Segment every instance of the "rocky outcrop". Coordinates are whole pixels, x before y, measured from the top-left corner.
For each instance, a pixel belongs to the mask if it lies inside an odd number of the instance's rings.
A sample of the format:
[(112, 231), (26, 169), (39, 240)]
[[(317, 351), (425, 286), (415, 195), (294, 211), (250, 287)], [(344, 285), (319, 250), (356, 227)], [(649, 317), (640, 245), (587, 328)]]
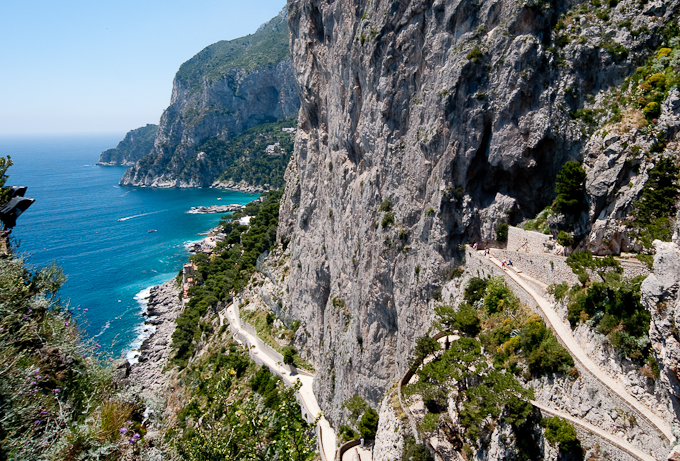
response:
[(120, 165), (130, 166), (135, 164), (139, 160), (146, 155), (149, 154), (154, 146), (154, 141), (158, 130), (158, 126), (153, 124), (147, 124), (146, 126), (129, 131), (121, 142), (120, 141), (116, 147), (102, 152), (99, 159), (98, 164), (107, 166)]
[(128, 170), (120, 181), (121, 185), (160, 187), (208, 187), (231, 163), (232, 159), (198, 152), (195, 148), (211, 137), (227, 140), (258, 124), (288, 117), (297, 113), (299, 102), (288, 51), (288, 31), (285, 11), (264, 25), (254, 34), (231, 41), (222, 41), (208, 47), (182, 65), (174, 80), (171, 103), (162, 116), (152, 152)]
[(151, 326), (156, 330), (141, 345), (137, 362), (132, 365), (130, 380), (144, 389), (149, 389), (154, 393), (162, 394), (168, 386), (168, 377), (163, 372), (170, 354), (171, 337), (176, 327), (175, 321), (183, 307), (179, 299), (179, 292), (174, 279), (164, 284), (153, 287), (150, 292), (146, 313), (148, 317), (144, 324)]
[(669, 399), (669, 406), (675, 416), (673, 429), (675, 437), (680, 439), (680, 403), (679, 399), (680, 393), (680, 337), (677, 326), (680, 322), (680, 247), (677, 241), (665, 243), (658, 240), (654, 242), (656, 249), (656, 255), (654, 260), (653, 273), (642, 283), (642, 302), (651, 314), (650, 338), (659, 366), (660, 376), (658, 385)]
[[(569, 23), (561, 41), (554, 28), (559, 16), (580, 3), (492, 1), (468, 2), (413, 0), (382, 2), (299, 0), (288, 3), (292, 53), (301, 102), (295, 151), (286, 174), (287, 187), (280, 214), (279, 237), (290, 240), (292, 266), (284, 298), (285, 312), (308, 326), (307, 344), (318, 361), (317, 370), (334, 380), (317, 380), (317, 396), (323, 409), (338, 423), (342, 401), (357, 393), (376, 406), (384, 391), (405, 369), (415, 338), (425, 333), (431, 318), (426, 302), (442, 281), (441, 271), (460, 258), (459, 245), (467, 241), (494, 239), (497, 222), (532, 217), (553, 199), (556, 172), (567, 159), (581, 159), (589, 134), (583, 121), (570, 115), (603, 89), (620, 84), (659, 41), (658, 30), (677, 8), (678, 2), (650, 2), (643, 6), (626, 0), (609, 10), (606, 21), (591, 13)], [(646, 27), (649, 33), (633, 34), (615, 24), (627, 20), (637, 28)], [(610, 43), (625, 47), (625, 57)]]
[(603, 255), (634, 251), (639, 252), (645, 248), (635, 237), (626, 221), (630, 220), (635, 202), (639, 197), (649, 176), (649, 170), (654, 167), (659, 155), (650, 155), (650, 151), (660, 138), (668, 142), (665, 151), (669, 153), (677, 151), (680, 144), (676, 138), (680, 127), (680, 92), (676, 88), (669, 93), (662, 107), (661, 114), (657, 123), (647, 127), (642, 113), (630, 114), (619, 123), (608, 125), (597, 132), (588, 143), (584, 151), (584, 167), (587, 173), (586, 192), (590, 204), (589, 219), (585, 224), (585, 247), (595, 254)]

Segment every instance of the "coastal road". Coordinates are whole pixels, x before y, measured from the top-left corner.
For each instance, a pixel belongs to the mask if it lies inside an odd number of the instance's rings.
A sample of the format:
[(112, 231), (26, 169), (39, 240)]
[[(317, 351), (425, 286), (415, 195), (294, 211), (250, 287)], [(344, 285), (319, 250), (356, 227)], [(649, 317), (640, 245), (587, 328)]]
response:
[[(315, 419), (322, 413), (313, 391), (313, 377), (300, 374), (292, 376), (287, 368), (275, 358), (269, 355), (258, 346), (260, 340), (243, 329), (239, 320), (236, 316), (233, 303), (219, 313), (220, 325), (223, 325), (225, 316), (233, 328), (246, 340), (245, 346), (249, 348), (250, 352), (255, 355), (274, 373), (280, 376), (286, 385), (292, 386), (296, 381), (300, 381), (301, 387), (298, 392), (301, 405), (304, 406), (311, 418)], [(335, 457), (337, 442), (335, 433), (325, 417), (321, 416), (317, 426), (317, 437), (319, 441), (319, 447), (323, 461), (333, 461)]]
[[(510, 271), (505, 271), (505, 276), (510, 278), (515, 282), (534, 299), (543, 314), (543, 318), (575, 360), (579, 362), (588, 372), (619, 397), (657, 429), (660, 434), (670, 443), (675, 440), (669, 424), (632, 396), (628, 392), (620, 383), (612, 378), (599, 368), (583, 350), (574, 338), (569, 327), (565, 325), (547, 300), (536, 292), (520, 275)], [(501, 262), (490, 254), (488, 259), (494, 264), (502, 268)], [(478, 256), (483, 258), (483, 251), (477, 251)]]

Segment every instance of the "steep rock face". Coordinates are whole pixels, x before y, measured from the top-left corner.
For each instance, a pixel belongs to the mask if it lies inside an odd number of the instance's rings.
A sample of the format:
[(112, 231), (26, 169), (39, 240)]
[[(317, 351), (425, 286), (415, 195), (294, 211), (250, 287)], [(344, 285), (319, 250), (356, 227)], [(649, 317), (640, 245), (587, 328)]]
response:
[[(310, 335), (308, 342), (324, 380), (318, 380), (317, 397), (331, 419), (341, 420), (340, 404), (355, 393), (376, 405), (386, 387), (404, 370), (415, 338), (425, 333), (432, 317), (426, 301), (441, 282), (441, 271), (459, 257), (459, 245), (467, 241), (493, 239), (497, 223), (509, 215), (513, 222), (532, 216), (552, 200), (555, 174), (565, 160), (580, 159), (588, 135), (581, 122), (570, 117), (589, 95), (621, 82), (659, 39), (655, 33), (676, 7), (676, 3), (649, 2), (641, 12), (637, 3), (621, 2), (610, 13), (609, 22), (628, 20), (637, 27), (646, 26), (650, 32), (634, 35), (593, 16), (568, 26), (584, 39), (556, 45), (554, 27), (561, 12), (576, 3), (517, 3), (509, 0), (470, 2), (416, 0), (412, 1), (302, 0), (288, 2), (291, 49), (301, 101), (296, 147), (286, 175), (286, 194), (280, 213), (279, 237), (290, 238), (292, 261), (283, 313), (302, 321)], [(621, 59), (606, 44), (615, 41), (628, 50), (627, 59)]]
[(102, 152), (99, 159), (98, 164), (110, 166), (115, 165), (123, 165), (128, 166), (132, 165), (150, 152), (154, 146), (154, 142), (158, 129), (158, 125), (148, 124), (146, 126), (129, 131), (121, 142), (120, 141), (116, 147)]
[(299, 105), (288, 49), (287, 17), (285, 11), (264, 25), (254, 34), (234, 40), (219, 42), (208, 47), (182, 65), (174, 80), (171, 103), (162, 116), (152, 152), (128, 170), (120, 181), (121, 185), (161, 187), (208, 187), (229, 165), (229, 161), (207, 159), (194, 149), (211, 136), (225, 141), (258, 124), (288, 117), (296, 113)]
[(635, 233), (625, 224), (631, 217), (636, 201), (640, 196), (651, 170), (659, 160), (659, 154), (654, 155), (650, 154), (659, 139), (664, 139), (667, 144), (661, 155), (668, 156), (676, 156), (680, 142), (678, 135), (680, 128), (680, 91), (672, 89), (661, 107), (661, 112), (657, 124), (640, 128), (642, 113), (637, 115), (638, 119), (627, 117), (622, 122), (604, 127), (593, 135), (584, 150), (584, 168), (587, 173), (586, 192), (590, 204), (587, 234), (584, 244), (589, 251), (599, 255), (618, 254), (622, 251), (631, 251), (640, 252), (644, 245), (635, 239)]
[(670, 398), (673, 413), (676, 415), (673, 428), (675, 437), (680, 437), (680, 428), (678, 424), (680, 412), (680, 402), (678, 398), (680, 394), (680, 337), (677, 326), (680, 322), (680, 245), (677, 236), (680, 219), (676, 224), (676, 232), (674, 242), (667, 242), (655, 241), (656, 253), (653, 266), (654, 272), (642, 283), (642, 302), (652, 315), (650, 330), (650, 338), (659, 364), (660, 374), (660, 386)]

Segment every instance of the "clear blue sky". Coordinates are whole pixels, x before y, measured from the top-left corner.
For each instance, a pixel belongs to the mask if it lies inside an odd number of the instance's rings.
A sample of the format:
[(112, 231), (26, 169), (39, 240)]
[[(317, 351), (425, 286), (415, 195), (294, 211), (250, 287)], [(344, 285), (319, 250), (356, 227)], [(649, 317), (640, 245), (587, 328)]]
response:
[(220, 40), (227, 40), (253, 33), (258, 26), (276, 15), (286, 4), (285, 0), (236, 1), (232, 0), (117, 0), (113, 1), (83, 0), (7, 0), (0, 2), (0, 134), (61, 133), (122, 133), (149, 123), (158, 123), (160, 116), (169, 103), (173, 78), (180, 65), (205, 47)]

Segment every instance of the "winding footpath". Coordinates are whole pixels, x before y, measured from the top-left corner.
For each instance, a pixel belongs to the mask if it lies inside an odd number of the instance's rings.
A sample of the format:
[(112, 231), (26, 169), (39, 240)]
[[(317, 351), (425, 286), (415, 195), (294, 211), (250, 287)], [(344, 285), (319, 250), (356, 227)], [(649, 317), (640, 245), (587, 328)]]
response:
[[(620, 398), (658, 430), (661, 435), (670, 443), (674, 438), (669, 424), (632, 396), (628, 392), (619, 382), (612, 378), (599, 368), (583, 350), (574, 338), (569, 327), (565, 325), (551, 305), (544, 297), (540, 295), (518, 274), (513, 271), (505, 270), (505, 276), (510, 278), (533, 298), (542, 312), (545, 320), (561, 342), (575, 360), (589, 373)], [(502, 269), (502, 263), (490, 254), (489, 260)], [(546, 285), (537, 281), (540, 285)], [(480, 252), (476, 253), (480, 256)]]
[[(240, 321), (236, 316), (233, 303), (225, 309), (219, 312), (220, 325), (224, 324), (224, 317), (229, 321), (232, 331), (245, 340), (244, 346), (274, 373), (281, 377), (285, 384), (289, 386), (293, 385), (296, 381), (300, 381), (301, 387), (298, 392), (298, 398), (304, 413), (305, 408), (312, 421), (320, 415), (321, 411), (313, 391), (313, 385), (314, 377), (301, 374), (291, 375), (289, 369), (275, 358), (259, 347), (260, 339), (254, 336), (241, 327)], [(335, 433), (326, 418), (322, 415), (317, 424), (317, 438), (322, 461), (333, 461), (335, 457), (337, 442)], [(241, 342), (236, 334), (234, 334), (234, 338), (237, 342)]]
[[(593, 434), (640, 461), (658, 461), (656, 458), (642, 451), (623, 438), (613, 435), (581, 419), (572, 416), (565, 412), (551, 408), (538, 402), (531, 400), (530, 403), (541, 411), (545, 415), (557, 416), (568, 421), (578, 428), (589, 433)], [(413, 418), (410, 408), (401, 404), (401, 387), (402, 381), (407, 385), (414, 373), (407, 372), (399, 382), (400, 385), (398, 390), (401, 405), (411, 422)], [(411, 428), (417, 443), (421, 443), (414, 421)], [(432, 338), (439, 340), (443, 350), (445, 345), (440, 340), (447, 335), (444, 333), (440, 333)], [(460, 338), (458, 335), (450, 335), (450, 340), (454, 341)]]

